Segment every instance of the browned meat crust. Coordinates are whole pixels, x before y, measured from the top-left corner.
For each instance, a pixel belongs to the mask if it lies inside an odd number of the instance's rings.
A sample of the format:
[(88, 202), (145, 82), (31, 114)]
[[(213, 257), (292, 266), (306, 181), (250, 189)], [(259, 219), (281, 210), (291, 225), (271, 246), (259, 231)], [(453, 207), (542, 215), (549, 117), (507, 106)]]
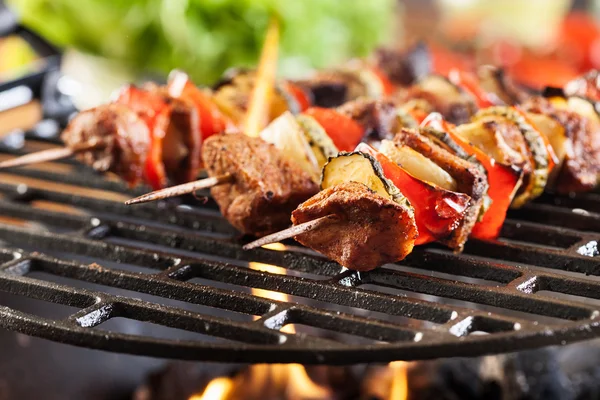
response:
[(144, 175), (144, 166), (150, 142), (150, 135), (147, 125), (140, 119), (136, 113), (124, 106), (116, 104), (107, 104), (81, 112), (74, 117), (60, 137), (68, 147), (79, 146), (85, 143), (101, 143), (96, 149), (80, 153), (76, 156), (80, 161), (100, 172), (113, 172), (133, 186), (141, 181)]
[(454, 178), (457, 183), (457, 192), (464, 193), (471, 197), (471, 201), (467, 209), (463, 220), (458, 228), (452, 232), (450, 236), (440, 242), (457, 251), (461, 251), (471, 231), (479, 216), (488, 187), (487, 177), (478, 166), (453, 154), (436, 144), (427, 137), (414, 130), (402, 129), (394, 138), (394, 142), (400, 145), (405, 145), (420, 153), (434, 162)]
[(292, 213), (292, 222), (297, 225), (328, 215), (336, 215), (339, 219), (306, 233), (296, 236), (296, 240), (348, 268), (361, 271), (368, 271), (384, 264), (401, 260), (411, 252), (417, 235), (416, 223), (410, 210), (393, 201), (386, 199), (370, 190), (366, 185), (354, 182), (347, 182), (324, 190), (301, 205)]
[(566, 136), (570, 143), (566, 149), (565, 159), (554, 183), (554, 190), (560, 193), (583, 192), (591, 190), (596, 187), (600, 169), (600, 126), (595, 122), (575, 112), (555, 108), (548, 100), (537, 97), (530, 100), (523, 106), (528, 112), (541, 113), (551, 117), (564, 127)]
[(233, 176), (233, 183), (222, 184), (212, 188), (211, 193), (225, 218), (242, 233), (260, 236), (284, 229), (290, 225), (290, 214), (299, 204), (318, 192), (318, 188), (309, 175), (300, 168), (284, 159), (275, 147), (259, 138), (253, 138), (240, 134), (225, 134), (213, 136), (206, 140), (202, 149), (202, 154), (209, 176), (220, 176), (228, 173)]
[(380, 140), (393, 138), (397, 123), (397, 114), (395, 102), (388, 100), (372, 100), (364, 98), (360, 98), (351, 102), (350, 101), (337, 109), (340, 113), (350, 117), (362, 125), (365, 129), (365, 137), (369, 140)]

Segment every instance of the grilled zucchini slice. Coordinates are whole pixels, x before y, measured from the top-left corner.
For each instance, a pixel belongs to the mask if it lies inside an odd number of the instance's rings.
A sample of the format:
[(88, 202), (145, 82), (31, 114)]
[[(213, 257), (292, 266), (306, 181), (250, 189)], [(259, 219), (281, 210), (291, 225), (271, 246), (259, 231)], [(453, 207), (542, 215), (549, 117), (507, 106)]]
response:
[(407, 146), (399, 146), (389, 140), (382, 140), (379, 151), (388, 157), (395, 163), (399, 165), (410, 174), (418, 179), (435, 185), (450, 191), (456, 191), (457, 184), (453, 177), (432, 161), (418, 152)]
[(409, 202), (396, 186), (388, 179), (384, 175), (383, 170), (379, 162), (373, 156), (360, 152), (342, 152), (338, 156), (330, 158), (325, 166), (324, 165), (321, 186), (323, 190), (345, 182), (357, 182), (363, 184), (376, 193), (385, 198), (407, 207), (412, 210)]
[(314, 182), (318, 183), (320, 178), (320, 168), (315, 155), (301, 127), (294, 116), (288, 111), (284, 113), (273, 121), (262, 131), (260, 135), (262, 139), (274, 145), (280, 150), (283, 155), (303, 169), (312, 177)]
[(440, 75), (430, 75), (418, 82), (418, 86), (423, 90), (427, 92), (433, 93), (449, 103), (459, 103), (464, 102), (464, 94), (461, 88), (454, 84), (446, 78)]
[(526, 142), (530, 152), (534, 170), (527, 186), (515, 197), (511, 206), (517, 208), (534, 199), (542, 194), (549, 178), (550, 168), (550, 154), (547, 149), (542, 134), (535, 129), (526, 121), (524, 117), (511, 107), (498, 106), (487, 108), (479, 111), (474, 118), (474, 122), (490, 116), (504, 118), (510, 121), (518, 126)]
[(305, 115), (299, 115), (295, 118), (302, 129), (309, 144), (316, 158), (319, 169), (320, 171), (327, 162), (328, 159), (337, 155), (339, 151), (322, 126), (312, 117)]

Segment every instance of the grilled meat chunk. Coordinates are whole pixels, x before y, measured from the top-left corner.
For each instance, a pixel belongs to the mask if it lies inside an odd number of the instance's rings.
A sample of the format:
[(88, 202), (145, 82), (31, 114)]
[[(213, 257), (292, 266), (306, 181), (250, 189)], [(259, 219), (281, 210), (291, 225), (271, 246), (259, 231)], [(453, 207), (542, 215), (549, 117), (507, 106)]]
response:
[(407, 50), (401, 50), (382, 48), (378, 49), (375, 53), (375, 63), (380, 70), (393, 82), (399, 85), (407, 86), (412, 84), (419, 79), (431, 73), (432, 65), (431, 55), (427, 47), (424, 43), (420, 42)]
[(389, 100), (374, 100), (361, 98), (345, 104), (337, 109), (340, 113), (350, 117), (364, 127), (365, 131), (365, 138), (368, 141), (379, 141), (393, 138), (394, 132), (398, 122), (398, 116), (395, 103)]
[(348, 268), (361, 271), (371, 270), (383, 264), (401, 260), (411, 252), (417, 235), (417, 230), (413, 215), (409, 208), (375, 193), (362, 183), (352, 182), (345, 182), (324, 190), (299, 206), (292, 214), (292, 223), (297, 224), (308, 222), (323, 216), (336, 215), (339, 219), (306, 233), (295, 236), (296, 240)]
[(328, 70), (319, 72), (309, 80), (299, 81), (295, 83), (311, 94), (314, 101), (314, 106), (332, 108), (354, 99), (368, 95), (368, 90), (364, 83), (356, 72), (348, 70)]
[[(557, 122), (562, 128), (561, 135), (566, 139), (559, 142), (562, 148), (554, 148), (555, 152), (559, 157), (561, 163), (553, 181), (553, 189), (560, 193), (578, 192), (589, 191), (596, 187), (598, 178), (600, 174), (600, 126), (597, 121), (570, 110), (556, 108), (546, 99), (538, 97), (531, 99), (523, 105), (524, 109), (531, 113), (544, 115)], [(553, 147), (558, 146), (551, 141)]]
[(136, 113), (125, 106), (117, 104), (107, 104), (81, 112), (74, 117), (63, 132), (61, 138), (65, 145), (73, 148), (88, 143), (98, 143), (97, 148), (79, 153), (76, 158), (100, 172), (111, 172), (116, 174), (133, 186), (139, 183), (144, 178), (144, 167), (150, 143), (150, 133), (146, 124)]
[(488, 188), (487, 178), (484, 171), (477, 165), (461, 158), (438, 145), (428, 138), (426, 134), (421, 134), (416, 130), (401, 129), (394, 138), (394, 142), (400, 146), (408, 146), (431, 160), (448, 173), (456, 182), (456, 191), (471, 196), (471, 201), (460, 225), (448, 238), (438, 241), (457, 251), (461, 251), (470, 233), (480, 214)]
[(233, 177), (232, 182), (219, 185), (211, 188), (211, 194), (218, 204), (222, 214), (230, 223), (242, 233), (261, 236), (289, 227), (289, 215), (299, 204), (318, 192), (318, 187), (308, 174), (298, 166), (285, 159), (274, 146), (258, 138), (253, 138), (240, 134), (224, 134), (213, 136), (206, 140), (202, 149), (202, 154), (209, 176), (218, 176), (229, 174)]

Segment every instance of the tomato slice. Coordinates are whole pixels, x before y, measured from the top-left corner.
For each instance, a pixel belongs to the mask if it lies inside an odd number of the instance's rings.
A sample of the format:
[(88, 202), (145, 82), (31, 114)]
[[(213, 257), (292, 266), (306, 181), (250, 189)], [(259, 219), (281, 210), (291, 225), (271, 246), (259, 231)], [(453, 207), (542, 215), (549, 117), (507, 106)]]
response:
[(480, 85), (477, 78), (474, 74), (458, 70), (459, 69), (452, 69), (448, 75), (448, 79), (454, 84), (460, 87), (474, 98), (478, 107), (481, 108), (485, 108), (497, 105), (493, 100), (491, 100), (489, 95)]
[(314, 119), (322, 126), (337, 148), (341, 151), (352, 151), (362, 140), (366, 131), (360, 124), (349, 117), (340, 113), (334, 109), (323, 108), (319, 107), (311, 107), (304, 112), (304, 114), (310, 116)]
[(235, 129), (233, 122), (221, 112), (217, 105), (212, 100), (209, 94), (203, 91), (193, 84), (186, 74), (181, 72), (177, 72), (172, 74), (167, 86), (167, 90), (171, 96), (188, 100), (195, 106), (199, 117), (200, 124), (201, 142), (205, 140), (212, 135)]
[(128, 85), (122, 89), (115, 101), (117, 103), (125, 105), (138, 114), (147, 125), (151, 136), (149, 148), (144, 169), (146, 182), (155, 190), (165, 187), (167, 183), (167, 179), (165, 167), (162, 158), (163, 142), (165, 135), (171, 109), (162, 96), (139, 88), (133, 85)]
[(474, 225), (471, 236), (480, 239), (494, 239), (498, 237), (505, 219), (509, 207), (516, 192), (520, 185), (522, 178), (523, 172), (511, 166), (502, 164), (497, 162), (477, 147), (473, 146), (453, 131), (453, 125), (452, 125), (440, 118), (433, 117), (425, 120), (421, 125), (434, 128), (445, 132), (468, 154), (474, 156), (483, 166), (487, 171), (489, 187), (488, 190), (488, 195), (492, 201), (492, 203), (481, 220)]
[(283, 87), (290, 95), (294, 97), (300, 108), (299, 112), (303, 112), (312, 106), (312, 101), (308, 93), (299, 86), (291, 82), (285, 81), (281, 83)]
[(463, 218), (470, 201), (470, 196), (446, 190), (420, 180), (414, 177), (382, 153), (365, 143), (360, 143), (355, 150), (371, 155), (381, 164), (385, 177), (390, 180), (402, 193), (408, 199), (414, 210), (419, 236), (414, 244), (425, 244), (447, 236), (455, 230)]

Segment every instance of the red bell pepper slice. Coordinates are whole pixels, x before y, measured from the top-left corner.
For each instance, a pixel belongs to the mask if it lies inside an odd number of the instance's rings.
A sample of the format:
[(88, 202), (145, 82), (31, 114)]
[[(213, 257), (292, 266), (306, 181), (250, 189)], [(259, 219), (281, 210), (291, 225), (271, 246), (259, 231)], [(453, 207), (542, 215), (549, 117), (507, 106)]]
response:
[(381, 164), (384, 174), (406, 197), (414, 209), (415, 218), (419, 235), (414, 244), (418, 245), (432, 242), (439, 238), (445, 238), (454, 231), (463, 219), (471, 198), (467, 195), (446, 190), (415, 178), (397, 164), (392, 161), (386, 156), (365, 143), (361, 143), (356, 147), (356, 151), (371, 155)]
[(209, 95), (201, 90), (189, 79), (187, 75), (181, 72), (177, 72), (172, 74), (167, 86), (168, 93), (173, 97), (190, 101), (195, 107), (199, 118), (201, 138), (200, 144), (209, 137), (213, 135), (236, 129), (232, 121), (222, 113), (218, 107), (211, 99)]
[(312, 101), (308, 93), (299, 86), (291, 82), (284, 81), (281, 84), (286, 91), (295, 99), (298, 104), (300, 109), (299, 111), (303, 112), (312, 106)]
[(467, 72), (461, 71), (457, 69), (452, 69), (448, 75), (448, 79), (454, 84), (460, 87), (474, 98), (479, 109), (480, 108), (487, 108), (498, 104), (491, 99), (489, 94), (481, 87), (475, 75)]
[(162, 158), (163, 142), (166, 132), (169, 116), (171, 109), (162, 96), (136, 87), (132, 85), (128, 85), (121, 90), (115, 102), (127, 106), (138, 114), (147, 125), (151, 136), (149, 151), (147, 156), (144, 170), (146, 181), (154, 190), (160, 189), (166, 186), (167, 182), (167, 178), (164, 164)]
[(304, 114), (312, 117), (322, 126), (337, 148), (341, 151), (352, 151), (363, 139), (366, 130), (357, 122), (350, 117), (344, 115), (333, 109), (317, 107), (311, 107), (304, 112)]
[(509, 207), (516, 192), (520, 185), (523, 176), (523, 172), (511, 166), (499, 163), (478, 148), (472, 145), (454, 132), (452, 125), (442, 119), (439, 115), (431, 114), (430, 118), (426, 119), (421, 125), (431, 127), (445, 132), (468, 154), (475, 157), (483, 166), (487, 171), (489, 187), (488, 191), (488, 195), (492, 201), (492, 203), (481, 220), (474, 225), (471, 236), (480, 239), (488, 240), (498, 238)]

